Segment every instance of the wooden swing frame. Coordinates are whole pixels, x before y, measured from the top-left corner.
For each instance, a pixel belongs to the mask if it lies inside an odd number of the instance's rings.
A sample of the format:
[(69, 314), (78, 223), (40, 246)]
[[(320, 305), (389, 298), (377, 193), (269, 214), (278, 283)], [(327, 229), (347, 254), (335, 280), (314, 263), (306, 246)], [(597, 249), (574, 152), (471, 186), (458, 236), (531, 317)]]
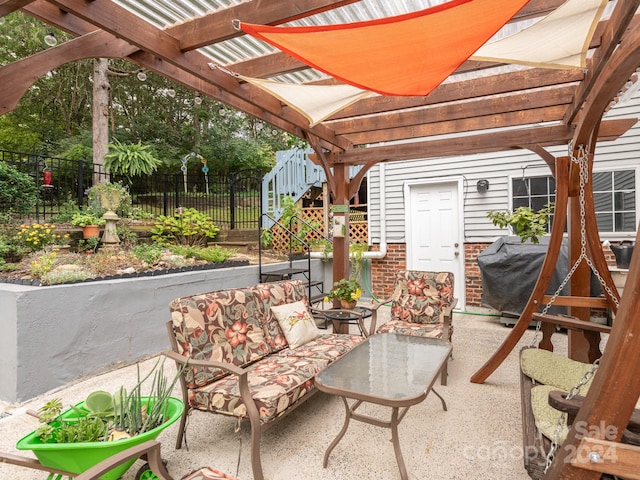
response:
[[(544, 479), (597, 480), (605, 472), (639, 479), (640, 448), (621, 444), (620, 440), (640, 395), (640, 378), (631, 366), (640, 365), (640, 255), (636, 254), (632, 258), (624, 291), (600, 366), (585, 400), (564, 442), (558, 449)], [(592, 169), (593, 153), (601, 119), (611, 100), (640, 65), (640, 29), (630, 29), (625, 34), (626, 38), (613, 53), (604, 72), (595, 81), (582, 109), (580, 121), (573, 137), (573, 157), (578, 156), (578, 146), (589, 146), (589, 173)], [(549, 271), (557, 255), (566, 218), (556, 214), (546, 261), (526, 308), (514, 329), (495, 353), (472, 377), (471, 382), (483, 383), (512, 350), (527, 328), (535, 310), (541, 306), (545, 299), (544, 291), (549, 283)], [(556, 213), (569, 211), (571, 221), (569, 231), (571, 258), (575, 260), (577, 241), (576, 228), (577, 208), (575, 200), (576, 173), (567, 160), (558, 157), (556, 164), (558, 192), (556, 198)], [(592, 186), (590, 180), (585, 188), (586, 233), (591, 260), (609, 287), (613, 285), (598, 238), (593, 205)], [(584, 319), (584, 312), (598, 305), (602, 299), (590, 299), (586, 293), (589, 283), (585, 270), (578, 269), (571, 278), (571, 296), (556, 300), (556, 305), (569, 305), (573, 316)], [(608, 448), (618, 455), (610, 455), (594, 462), (589, 454), (595, 452), (597, 448)], [(585, 354), (584, 344), (579, 353), (575, 348), (579, 342), (570, 338), (570, 348), (576, 359)], [(607, 305), (614, 306), (613, 298), (608, 295), (605, 299)], [(612, 439), (610, 434), (612, 427), (617, 432)]]

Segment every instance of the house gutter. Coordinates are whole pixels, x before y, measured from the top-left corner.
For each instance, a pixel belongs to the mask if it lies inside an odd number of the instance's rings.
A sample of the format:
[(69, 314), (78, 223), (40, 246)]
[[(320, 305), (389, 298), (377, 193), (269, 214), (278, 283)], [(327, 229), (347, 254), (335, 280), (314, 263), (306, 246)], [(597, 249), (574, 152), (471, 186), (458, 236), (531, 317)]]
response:
[[(385, 257), (387, 253), (387, 246), (386, 233), (387, 229), (386, 214), (386, 205), (385, 201), (386, 193), (386, 177), (385, 166), (384, 162), (379, 164), (380, 178), (380, 243), (378, 251), (371, 251), (363, 252), (363, 258), (370, 259), (380, 259)], [(326, 254), (322, 252), (310, 252), (311, 258), (321, 258), (319, 259), (333, 258), (333, 252)]]

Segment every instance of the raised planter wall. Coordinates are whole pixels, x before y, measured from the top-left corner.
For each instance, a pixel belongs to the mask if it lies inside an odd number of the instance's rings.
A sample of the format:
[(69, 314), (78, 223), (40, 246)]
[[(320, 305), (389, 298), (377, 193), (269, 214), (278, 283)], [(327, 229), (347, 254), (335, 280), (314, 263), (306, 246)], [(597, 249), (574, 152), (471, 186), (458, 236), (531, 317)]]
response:
[[(243, 266), (155, 276), (92, 282), (45, 287), (35, 287), (0, 283), (0, 324), (2, 331), (0, 338), (0, 400), (11, 403), (22, 402), (89, 375), (105, 371), (117, 365), (126, 365), (168, 349), (169, 345), (165, 324), (170, 319), (168, 303), (179, 296), (257, 284), (258, 266)], [(322, 280), (325, 270), (320, 260), (312, 260), (312, 275)]]

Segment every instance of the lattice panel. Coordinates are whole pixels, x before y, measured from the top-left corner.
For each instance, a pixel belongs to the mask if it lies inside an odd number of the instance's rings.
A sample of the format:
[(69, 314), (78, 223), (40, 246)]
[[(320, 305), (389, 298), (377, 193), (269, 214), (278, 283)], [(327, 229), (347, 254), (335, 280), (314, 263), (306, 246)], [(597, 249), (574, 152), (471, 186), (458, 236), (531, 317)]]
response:
[[(367, 214), (366, 210), (352, 210), (350, 214), (349, 232), (350, 238), (353, 243), (368, 243), (368, 231)], [(323, 216), (324, 209), (321, 207), (311, 207), (303, 209), (303, 217), (306, 222), (311, 224), (315, 222), (319, 224), (318, 233), (312, 231), (307, 234), (306, 239), (307, 242), (320, 237), (320, 235), (327, 237), (324, 226), (325, 224)], [(273, 239), (272, 242), (272, 248), (275, 252), (285, 254), (289, 252), (289, 235), (287, 231), (276, 223), (271, 230)], [(300, 247), (292, 249), (294, 253), (301, 253), (302, 249)]]
[(349, 222), (349, 232), (350, 240), (355, 243), (368, 243), (368, 226), (367, 222)]

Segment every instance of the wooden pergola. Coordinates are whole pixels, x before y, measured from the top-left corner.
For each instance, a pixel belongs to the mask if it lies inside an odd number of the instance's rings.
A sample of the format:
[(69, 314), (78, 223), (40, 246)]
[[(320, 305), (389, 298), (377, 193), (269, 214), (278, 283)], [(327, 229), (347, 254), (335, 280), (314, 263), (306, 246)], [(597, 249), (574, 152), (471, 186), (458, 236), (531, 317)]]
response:
[[(27, 89), (40, 77), (61, 64), (85, 58), (124, 58), (308, 141), (315, 152), (315, 161), (325, 169), (333, 205), (348, 205), (367, 171), (376, 163), (471, 154), (525, 148), (539, 154), (555, 175), (558, 164), (566, 167), (569, 220), (574, 217), (578, 175), (564, 160), (557, 161), (544, 147), (571, 144), (570, 156), (578, 156), (579, 149), (587, 146), (592, 164), (596, 141), (613, 140), (625, 133), (637, 119), (602, 120), (603, 115), (640, 64), (640, 31), (636, 14), (640, 0), (616, 0), (610, 17), (599, 24), (592, 41), (586, 70), (554, 70), (538, 68), (498, 69), (501, 65), (491, 62), (465, 61), (450, 79), (425, 97), (398, 97), (376, 96), (363, 99), (315, 126), (295, 110), (256, 87), (207, 65), (212, 61), (204, 49), (212, 49), (244, 34), (232, 28), (233, 18), (257, 24), (278, 25), (361, 2), (354, 0), (249, 0), (166, 25), (157, 26), (144, 16), (154, 1), (137, 0), (0, 0), (0, 18), (17, 9), (73, 35), (75, 39), (0, 68), (0, 115), (13, 109)], [(578, 419), (595, 425), (602, 420), (622, 431), (640, 394), (640, 381), (633, 369), (624, 366), (640, 364), (640, 257), (636, 255), (599, 373)], [(282, 53), (276, 52), (251, 56), (224, 66), (239, 74), (261, 78), (306, 71), (309, 67)], [(501, 348), (471, 379), (482, 384), (516, 344), (529, 322), (522, 320)], [(589, 301), (584, 297), (590, 271), (581, 268), (571, 280), (572, 295), (583, 299), (567, 301), (575, 315), (588, 321)], [(564, 461), (568, 449), (561, 449), (547, 478), (599, 479), (600, 473), (580, 469)], [(515, 22), (547, 14), (560, 6), (564, 0), (532, 0), (511, 21)], [(343, 278), (349, 271), (348, 238), (337, 237), (334, 246), (334, 278)], [(613, 286), (598, 240), (594, 220), (590, 224), (590, 254)], [(354, 179), (349, 180), (348, 168), (353, 165), (365, 166)], [(571, 248), (575, 250), (579, 241), (574, 228), (569, 228)], [(579, 440), (573, 430), (565, 445), (578, 445)], [(591, 341), (584, 336), (575, 345)], [(333, 83), (329, 77), (315, 82)], [(607, 297), (610, 306), (618, 299)]]

